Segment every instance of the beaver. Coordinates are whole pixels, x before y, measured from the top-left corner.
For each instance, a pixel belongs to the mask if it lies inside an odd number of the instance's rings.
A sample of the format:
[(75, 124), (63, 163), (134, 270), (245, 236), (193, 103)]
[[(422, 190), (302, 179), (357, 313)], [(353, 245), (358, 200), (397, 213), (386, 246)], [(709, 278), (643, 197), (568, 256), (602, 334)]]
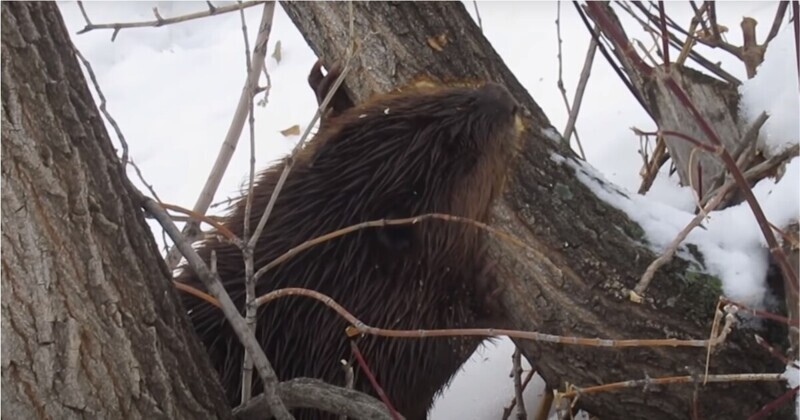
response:
[[(378, 95), (358, 105), (338, 97), (316, 135), (299, 151), (253, 254), (256, 271), (289, 249), (315, 237), (364, 221), (442, 213), (483, 221), (488, 219), (491, 202), (500, 194), (517, 147), (521, 125), (516, 101), (502, 85), (490, 82), (479, 86), (410, 87), (399, 92)], [(397, 329), (471, 328), (497, 316), (484, 299), (488, 275), (483, 232), (469, 224), (427, 219), (415, 224), (363, 229), (320, 244), (298, 254), (267, 272), (256, 284), (257, 296), (286, 286), (308, 288), (327, 294), (370, 326)], [(319, 301), (296, 295), (272, 301), (258, 308), (256, 336), (281, 381), (302, 377), (316, 378), (341, 387), (346, 383), (340, 360), (352, 360), (350, 343), (344, 332), (348, 323)], [(483, 340), (479, 338), (389, 338), (366, 336), (358, 338), (358, 345), (368, 365), (397, 411), (408, 419), (425, 419), (434, 399)], [(192, 323), (222, 381), (231, 405), (240, 401), (243, 348), (219, 308), (189, 294), (180, 295)], [(215, 250), (218, 273), (232, 299), (244, 314), (245, 293), (243, 257), (236, 247), (211, 235), (196, 247), (205, 262)], [(282, 161), (258, 174), (253, 190), (250, 226), (256, 227), (286, 163)], [(222, 223), (236, 235), (242, 235), (246, 197), (240, 197)], [(321, 101), (338, 72), (330, 70), (326, 76), (315, 78), (316, 65), (309, 80)], [(377, 396), (366, 376), (354, 365), (354, 389)], [(176, 279), (202, 290), (202, 282), (185, 266)], [(297, 419), (336, 418), (318, 411), (295, 410)], [(261, 392), (260, 382), (255, 374), (254, 392)]]

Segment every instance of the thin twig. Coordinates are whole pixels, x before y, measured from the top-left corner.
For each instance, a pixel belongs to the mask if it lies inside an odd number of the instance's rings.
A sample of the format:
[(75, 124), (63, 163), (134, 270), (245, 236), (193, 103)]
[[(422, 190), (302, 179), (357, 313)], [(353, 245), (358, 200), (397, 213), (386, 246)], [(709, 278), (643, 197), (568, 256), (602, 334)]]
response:
[(81, 0), (78, 0), (77, 3), (80, 10), (84, 18), (87, 23), (87, 25), (91, 25), (91, 22)]
[(615, 72), (620, 80), (621, 80), (628, 90), (641, 106), (641, 108), (653, 119), (653, 114), (646, 102), (642, 99), (640, 92), (634, 87), (632, 83), (620, 67), (620, 66), (612, 57), (604, 43), (601, 41), (605, 40), (599, 36), (599, 32), (594, 30), (586, 14), (581, 6), (577, 1), (572, 1), (573, 5), (581, 18), (587, 30), (591, 33), (593, 38), (598, 40), (598, 46), (602, 55)]
[[(732, 156), (736, 158), (737, 162), (737, 167), (742, 168), (746, 167), (748, 160), (747, 158), (750, 154), (748, 149), (755, 149), (759, 133), (761, 128), (768, 118), (766, 112), (762, 112), (748, 127)], [(723, 170), (714, 181), (710, 185), (709, 190), (713, 191), (725, 182), (726, 174)], [(706, 194), (701, 200), (701, 204), (709, 200), (710, 194)]]
[[(569, 139), (574, 128), (591, 71), (594, 60), (595, 53), (598, 45), (597, 39), (593, 36), (590, 41), (583, 67), (580, 76), (573, 101), (573, 107), (569, 114), (568, 120), (564, 132), (564, 137)], [(576, 141), (582, 158), (586, 160), (582, 144), (576, 132)]]
[(741, 310), (745, 311), (750, 314), (757, 317), (768, 319), (788, 325), (791, 327), (800, 327), (800, 319), (791, 319), (784, 316), (765, 311), (752, 308), (740, 302), (735, 301), (725, 297), (720, 297), (720, 302), (723, 304), (729, 304), (737, 306), (741, 312)]
[(149, 183), (145, 180), (144, 176), (139, 167), (134, 163), (133, 159), (129, 159), (128, 164), (133, 167), (139, 179), (152, 195), (155, 200), (160, 203), (162, 202), (155, 190), (153, 185)]
[(797, 1), (792, 1), (792, 10), (795, 47), (796, 62), (798, 81), (798, 86), (800, 89), (800, 3)]
[[(561, 9), (560, 8), (561, 2), (557, 2), (557, 18), (555, 22), (557, 33), (557, 41), (558, 51), (557, 55), (558, 63), (558, 79), (557, 84), (570, 119), (565, 129), (563, 138), (566, 142), (567, 146), (569, 146), (572, 133), (574, 131), (580, 154), (582, 160), (586, 160), (585, 154), (581, 145), (577, 131), (574, 128), (574, 121), (577, 116), (577, 110), (571, 109), (563, 81), (563, 66), (562, 47), (563, 41), (561, 37), (560, 14)], [(592, 46), (597, 44), (590, 44), (590, 50), (593, 56)], [(592, 39), (592, 43), (594, 43), (594, 36)], [(584, 65), (584, 70), (587, 68)], [(571, 120), (572, 125), (569, 124)]]
[(482, 34), (483, 32), (482, 22), (477, 2), (477, 0), (473, 0), (473, 4), (476, 15), (478, 25), (481, 32)]
[(670, 66), (669, 53), (669, 40), (668, 33), (666, 25), (666, 17), (664, 4), (663, 0), (658, 2), (660, 18), (660, 24), (662, 43), (662, 47), (663, 61), (665, 72), (669, 73)]
[(431, 330), (420, 329), (408, 330), (397, 330), (372, 327), (353, 315), (339, 304), (331, 297), (317, 291), (301, 288), (284, 288), (271, 291), (257, 298), (257, 305), (261, 306), (277, 299), (292, 296), (302, 296), (317, 300), (333, 310), (352, 325), (345, 329), (348, 336), (353, 337), (364, 334), (385, 337), (401, 338), (456, 337), (474, 336), (479, 337), (497, 337), (506, 336), (512, 338), (531, 340), (542, 342), (595, 347), (690, 347), (707, 348), (716, 346), (725, 341), (735, 322), (734, 314), (737, 309), (734, 305), (726, 305), (725, 310), (729, 312), (724, 318), (725, 323), (722, 327), (713, 329), (718, 333), (709, 339), (688, 339), (684, 340), (672, 338), (658, 339), (607, 339), (564, 336), (527, 331), (487, 328), (443, 329)]
[(800, 389), (800, 387), (795, 386), (785, 392), (779, 397), (773, 400), (766, 404), (757, 412), (748, 418), (747, 420), (756, 420), (761, 419), (765, 417), (770, 413), (778, 408), (791, 401), (795, 395)]
[(794, 361), (789, 359), (786, 355), (783, 354), (768, 343), (764, 338), (757, 334), (754, 334), (754, 337), (757, 343), (764, 348), (774, 357), (785, 365), (792, 365), (795, 369), (800, 368)]
[(720, 154), (720, 148), (715, 146), (704, 143), (698, 139), (694, 137), (687, 135), (683, 133), (669, 130), (660, 130), (657, 134), (664, 136), (670, 136), (677, 137), (688, 142), (692, 143), (696, 148), (701, 149), (710, 153), (715, 154)]
[[(647, 377), (643, 379), (622, 381), (618, 382), (582, 388), (576, 387), (572, 390), (566, 392), (560, 393), (557, 398), (570, 398), (582, 395), (605, 392), (627, 388), (635, 388), (639, 387), (648, 388), (658, 385), (689, 383), (695, 384), (700, 383), (701, 379), (695, 376), (688, 375), (686, 376), (676, 376), (656, 378), (651, 378)], [(779, 373), (742, 373), (740, 374), (729, 374), (709, 375), (707, 381), (713, 383), (752, 382), (782, 382), (787, 380)]]
[[(270, 34), (275, 5), (275, 1), (265, 2), (252, 59), (253, 65), (242, 90), (233, 119), (223, 142), (216, 160), (202, 191), (193, 208), (196, 213), (205, 214), (209, 207), (239, 141), (249, 110), (251, 98), (251, 91), (250, 86), (256, 86), (265, 61), (266, 47)], [(196, 223), (187, 223), (182, 231), (192, 242), (199, 238), (200, 232)], [(173, 270), (180, 260), (180, 252), (173, 246), (166, 258), (169, 268)], [(192, 235), (187, 234), (191, 232), (196, 232)]]
[(709, 18), (709, 22), (715, 42), (721, 42), (722, 40), (720, 34), (716, 16), (716, 5), (714, 1), (710, 1), (708, 11)]
[[(353, 36), (354, 30), (353, 5), (352, 0), (349, 3), (349, 26), (348, 45), (345, 62), (341, 73), (337, 78), (323, 101), (317, 109), (314, 116), (290, 155), (286, 160), (283, 170), (277, 182), (264, 212), (252, 237), (249, 242), (254, 245), (267, 222), (285, 182), (295, 162), (294, 158), (302, 148), (312, 129), (315, 124), (319, 119), (343, 81), (349, 71), (351, 60), (354, 54), (355, 45)], [(255, 276), (257, 281), (258, 275)]]
[(788, 9), (789, 1), (780, 1), (777, 8), (775, 17), (773, 23), (765, 41), (764, 40), (763, 47), (766, 49), (768, 45), (777, 35), (783, 22), (787, 9)]
[[(250, 92), (249, 97), (248, 118), (250, 146), (249, 175), (248, 190), (245, 205), (245, 213), (243, 231), (243, 240), (246, 242), (249, 238), (250, 220), (255, 173), (255, 156), (254, 123), (254, 108), (253, 103), (254, 91), (258, 83), (250, 84), (252, 78), (248, 78), (246, 89)], [(250, 49), (245, 16), (244, 9), (240, 9), (240, 13), (245, 50), (246, 66), (248, 76), (254, 70), (251, 61)], [(241, 0), (237, 3), (242, 4)]]
[(415, 224), (432, 219), (442, 220), (450, 222), (469, 224), (490, 233), (507, 242), (526, 249), (539, 255), (537, 251), (531, 247), (527, 246), (522, 240), (515, 236), (497, 229), (486, 224), (472, 219), (452, 215), (437, 213), (430, 213), (422, 215), (408, 218), (398, 219), (384, 219), (368, 221), (348, 226), (308, 240), (288, 250), (258, 270), (255, 274), (256, 281), (267, 272), (273, 268), (298, 254), (303, 251), (319, 244), (356, 231), (367, 228), (382, 227), (396, 225)]
[[(354, 385), (354, 371), (352, 365), (346, 360), (342, 359), (341, 362), (342, 366), (345, 376), (345, 389), (353, 389)], [(349, 418), (345, 415), (340, 416), (340, 420), (346, 420)]]
[[(709, 29), (703, 16), (707, 9), (708, 3), (704, 2), (700, 8), (697, 7), (694, 0), (690, 0), (690, 4), (695, 14), (693, 18), (692, 17), (693, 22), (698, 22), (705, 33), (710, 33)], [(692, 31), (689, 32), (692, 33)]]
[[(516, 396), (511, 399), (508, 405), (504, 409), (503, 414), (500, 420), (507, 420), (510, 416), (512, 411), (516, 405), (517, 400)], [(527, 372), (527, 373), (525, 378), (522, 383), (522, 389), (524, 390), (532, 379), (536, 372), (533, 368)]]
[(107, 102), (105, 97), (103, 94), (91, 65), (87, 59), (85, 59), (78, 49), (73, 44), (73, 51), (83, 64), (87, 71), (100, 100), (99, 109), (114, 129), (123, 150), (121, 158), (123, 165), (127, 164), (128, 160), (128, 144), (119, 126), (116, 121), (107, 110)]
[[(670, 31), (666, 32), (670, 41), (677, 49), (682, 51), (682, 55), (685, 54), (690, 58), (713, 74), (732, 84), (737, 86), (741, 84), (741, 81), (721, 68), (720, 64), (712, 62), (697, 52), (692, 48), (693, 44), (697, 42), (697, 38), (692, 31), (688, 31), (672, 23), (667, 15), (667, 23), (681, 33), (687, 37), (687, 42), (682, 41)], [(635, 19), (649, 31), (655, 31), (650, 22), (659, 25), (660, 19), (648, 11), (638, 2), (633, 3), (647, 18), (647, 20), (643, 20), (629, 7), (624, 3), (618, 3), (620, 7)], [(680, 57), (676, 63), (683, 63), (684, 58)], [(706, 7), (705, 3), (701, 11)]]
[[(706, 5), (704, 4), (699, 10), (693, 0), (689, 1), (695, 13), (690, 22), (688, 33), (692, 34), (697, 32), (697, 25), (701, 25), (705, 31), (706, 27), (702, 15), (705, 11)], [(680, 50), (679, 56), (675, 61), (676, 65), (683, 66), (686, 59), (696, 44), (691, 36), (687, 36), (686, 40)], [(669, 35), (673, 35), (670, 32)]]
[(77, 2), (86, 21), (86, 26), (76, 34), (83, 34), (93, 30), (113, 30), (112, 41), (114, 41), (118, 33), (123, 29), (150, 27), (160, 27), (173, 24), (203, 18), (210, 16), (223, 14), (266, 3), (262, 0), (256, 1), (249, 1), (238, 4), (220, 7), (209, 7), (209, 9), (201, 12), (197, 12), (171, 18), (161, 18), (157, 8), (153, 10), (157, 20), (135, 22), (115, 23), (93, 24), (89, 19), (85, 11), (81, 2)]
[[(656, 138), (656, 145), (649, 160), (644, 155), (644, 166), (642, 170), (644, 172), (642, 175), (643, 179), (638, 191), (638, 194), (645, 194), (651, 187), (658, 174), (659, 169), (669, 158), (669, 156), (663, 136), (657, 135)], [(633, 130), (640, 136), (650, 136), (637, 129)], [(649, 144), (649, 139), (645, 139), (645, 144)]]
[(230, 241), (235, 244), (240, 244), (241, 240), (232, 232), (219, 221), (212, 217), (198, 213), (182, 207), (168, 203), (159, 203), (166, 210), (174, 211), (188, 215), (195, 221), (200, 221), (210, 224), (216, 231), (216, 233), (220, 234)]
[(521, 351), (517, 347), (512, 355), (513, 373), (515, 394), (515, 398), (517, 402), (517, 420), (526, 420), (527, 414), (523, 397), (522, 373), (523, 371), (521, 363)]
[(698, 384), (695, 384), (692, 397), (691, 416), (691, 420), (701, 420), (699, 408), (699, 393), (700, 388)]
[[(245, 288), (246, 294), (245, 303), (246, 313), (245, 320), (251, 331), (255, 332), (257, 322), (256, 317), (257, 309), (253, 304), (256, 297), (254, 275), (254, 255), (253, 248), (249, 246), (250, 220), (252, 205), (255, 174), (254, 103), (255, 91), (257, 87), (257, 78), (253, 79), (248, 77), (246, 89), (249, 93), (248, 121), (250, 146), (249, 173), (248, 191), (245, 200), (245, 215), (243, 223), (243, 232), (242, 241), (248, 245), (243, 251), (245, 270)], [(252, 396), (253, 360), (249, 352), (245, 350), (243, 360), (241, 382), (241, 404), (246, 403)], [(239, 9), (244, 43), (246, 72), (249, 76), (254, 69), (251, 61), (250, 48), (244, 9)], [(241, 5), (241, 0), (237, 3)]]
[(736, 186), (736, 181), (728, 181), (719, 191), (704, 207), (702, 212), (699, 212), (679, 233), (670, 243), (666, 248), (664, 252), (649, 265), (642, 277), (632, 291), (637, 296), (632, 296), (632, 300), (639, 301), (641, 296), (647, 288), (654, 277), (656, 271), (664, 265), (669, 263), (680, 245), (692, 230), (699, 225), (709, 212), (713, 211), (721, 202), (729, 190)]
[(350, 340), (351, 350), (355, 357), (361, 369), (367, 377), (376, 392), (381, 400), (386, 406), (391, 415), (394, 420), (400, 420), (399, 415), (372, 372), (365, 360), (360, 350), (354, 340)]
[(245, 349), (253, 355), (254, 363), (262, 380), (265, 396), (276, 418), (283, 420), (294, 419), (277, 395), (276, 390), (278, 379), (269, 361), (260, 346), (253, 333), (249, 329), (224, 287), (218, 275), (211, 272), (189, 242), (183, 237), (166, 212), (159, 204), (135, 191), (138, 200), (142, 205), (163, 227), (211, 295), (217, 299), (224, 314)]

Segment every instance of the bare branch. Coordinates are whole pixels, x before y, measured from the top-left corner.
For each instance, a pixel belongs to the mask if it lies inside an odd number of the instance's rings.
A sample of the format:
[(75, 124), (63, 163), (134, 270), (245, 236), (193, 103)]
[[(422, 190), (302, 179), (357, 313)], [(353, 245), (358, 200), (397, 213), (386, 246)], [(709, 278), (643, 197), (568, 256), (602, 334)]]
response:
[[(570, 112), (564, 132), (564, 138), (569, 138), (575, 126), (577, 118), (590, 74), (598, 44), (597, 39), (593, 36), (590, 42), (575, 94), (573, 101), (573, 107)], [(584, 160), (586, 159), (580, 140), (576, 133), (576, 140), (580, 153)]]
[(393, 420), (400, 420), (400, 416), (394, 407), (383, 389), (380, 385), (372, 371), (363, 356), (355, 340), (350, 340), (351, 353), (354, 355), (361, 370), (367, 377), (373, 388), (381, 400), (388, 409)]
[(84, 18), (87, 23), (87, 25), (91, 25), (91, 24), (90, 20), (81, 0), (78, 0), (77, 3), (82, 14)]
[(524, 402), (523, 395), (523, 387), (521, 378), (523, 370), (521, 364), (521, 351), (517, 347), (512, 355), (513, 373), (515, 394), (515, 398), (517, 402), (517, 420), (525, 420), (527, 417), (527, 413)]
[(784, 316), (761, 310), (750, 307), (747, 305), (724, 297), (720, 297), (721, 304), (732, 304), (752, 315), (762, 318), (769, 319), (788, 325), (791, 327), (800, 327), (800, 319), (790, 318)]
[(790, 403), (795, 395), (800, 391), (800, 387), (795, 386), (787, 391), (779, 397), (772, 401), (766, 404), (757, 412), (753, 414), (750, 418), (753, 419), (758, 419), (767, 417), (768, 414), (787, 403)]
[(714, 1), (708, 2), (708, 7), (709, 23), (714, 37), (714, 41), (718, 43), (722, 40), (720, 35), (719, 28), (716, 17), (716, 5)]
[(86, 69), (100, 100), (99, 109), (114, 129), (123, 150), (121, 160), (123, 164), (127, 164), (128, 160), (128, 144), (119, 126), (116, 121), (107, 110), (107, 102), (105, 97), (103, 94), (91, 65), (87, 59), (85, 59), (78, 49), (73, 44), (73, 49), (76, 55), (80, 60)]
[[(580, 100), (579, 93), (576, 91), (576, 97), (579, 102), (577, 107), (571, 109), (570, 105), (564, 85), (563, 78), (563, 66), (561, 28), (560, 21), (561, 13), (560, 2), (557, 3), (557, 17), (556, 21), (558, 53), (557, 55), (558, 61), (558, 78), (557, 85), (562, 96), (569, 117), (567, 125), (565, 129), (563, 138), (569, 148), (570, 140), (573, 130), (582, 160), (587, 160), (579, 138), (578, 133), (574, 129), (574, 125), (580, 105)], [(593, 56), (596, 44), (593, 36), (589, 49), (591, 55)], [(582, 79), (587, 68), (586, 63), (581, 75)]]
[[(699, 23), (704, 32), (705, 33), (709, 33), (709, 29), (703, 16), (707, 9), (708, 3), (704, 2), (702, 6), (698, 9), (694, 0), (690, 0), (690, 4), (695, 14), (692, 19), (692, 23)], [(689, 32), (692, 33), (692, 31)]]
[(765, 49), (771, 41), (776, 37), (784, 20), (785, 14), (788, 8), (789, 1), (780, 1), (776, 13), (774, 20), (769, 33), (763, 45)]
[[(759, 132), (761, 128), (768, 118), (766, 112), (762, 112), (750, 125), (739, 143), (737, 148), (732, 155), (736, 160), (737, 167), (741, 168), (745, 168), (749, 166), (749, 156), (752, 156), (751, 151), (755, 150)], [(726, 177), (723, 171), (716, 180), (710, 186), (709, 190), (713, 192), (724, 183)], [(711, 194), (705, 194), (700, 202), (702, 205), (710, 199)]]
[(211, 272), (189, 242), (185, 239), (161, 206), (153, 200), (143, 196), (140, 192), (134, 191), (145, 210), (153, 216), (162, 226), (178, 248), (211, 295), (217, 299), (224, 314), (245, 349), (253, 355), (254, 362), (263, 383), (265, 397), (276, 418), (283, 420), (294, 419), (277, 395), (276, 387), (278, 383), (277, 377), (270, 363), (251, 330), (250, 331), (224, 287), (218, 275)]
[(662, 43), (663, 64), (664, 64), (665, 71), (669, 72), (670, 63), (669, 56), (669, 41), (667, 28), (666, 21), (666, 17), (664, 3), (663, 1), (659, 1), (658, 4), (659, 8), (660, 20), (660, 24)]
[[(554, 397), (554, 390), (550, 386), (546, 385), (544, 392), (535, 416), (533, 420), (546, 420), (549, 418), (549, 414), (552, 408)], [(526, 378), (526, 381), (530, 379), (533, 375), (533, 371), (531, 371), (528, 378)]]
[[(243, 252), (243, 257), (245, 261), (246, 323), (251, 331), (255, 332), (256, 324), (256, 307), (252, 304), (256, 297), (255, 293), (254, 268), (254, 248), (249, 240), (250, 224), (250, 218), (252, 206), (255, 172), (254, 99), (257, 87), (257, 79), (247, 78), (248, 84), (246, 88), (249, 93), (248, 121), (250, 145), (249, 174), (248, 191), (246, 196), (244, 224), (242, 242), (247, 244)], [(252, 393), (253, 359), (249, 352), (245, 350), (243, 361), (241, 381), (242, 382), (241, 403), (246, 403), (251, 397)], [(244, 9), (240, 9), (240, 13), (245, 51), (247, 75), (253, 73), (253, 67), (251, 61), (250, 48)], [(254, 80), (256, 83), (250, 84)]]
[(132, 168), (133, 167), (139, 179), (152, 195), (157, 202), (161, 203), (163, 201), (159, 197), (154, 188), (152, 184), (148, 183), (145, 179), (143, 174), (140, 169), (135, 163), (132, 158), (128, 162)]
[[(350, 68), (351, 60), (354, 54), (355, 48), (355, 41), (353, 37), (354, 30), (353, 11), (353, 7), (352, 2), (348, 2), (349, 6), (349, 27), (348, 44), (345, 62), (341, 73), (337, 78), (323, 101), (318, 108), (314, 116), (288, 158), (286, 163), (273, 191), (269, 201), (252, 238), (249, 241), (250, 244), (255, 244), (269, 217), (285, 182), (294, 164), (294, 158), (303, 146), (309, 135), (314, 125), (320, 119), (324, 109), (326, 109), (332, 98), (343, 82)], [(258, 273), (256, 273), (256, 280), (258, 277)]]
[(792, 1), (792, 10), (795, 48), (796, 62), (798, 81), (800, 84), (800, 4), (796, 1)]
[[(278, 394), (289, 409), (304, 408), (312, 408), (342, 415), (355, 420), (392, 420), (385, 407), (380, 401), (369, 395), (356, 391), (332, 385), (316, 379), (306, 378), (298, 378), (279, 383), (277, 387)], [(236, 420), (261, 420), (272, 416), (272, 412), (263, 395), (259, 395), (233, 411), (233, 415)]]
[[(741, 59), (741, 55), (739, 48), (722, 41), (716, 43), (712, 40), (700, 37), (676, 24), (667, 16), (667, 24), (674, 29), (688, 37), (685, 43), (679, 39), (675, 35), (668, 31), (667, 34), (671, 42), (680, 50), (688, 50), (688, 56), (696, 62), (717, 76), (729, 82), (737, 85), (742, 83), (738, 79), (722, 69), (718, 63), (713, 63), (692, 49), (690, 44), (698, 42), (710, 47), (714, 48), (718, 47)], [(660, 25), (660, 19), (656, 16), (648, 11), (639, 1), (631, 3), (644, 14), (650, 22)], [(621, 5), (622, 8), (643, 25), (649, 25), (636, 15), (627, 6)], [(701, 12), (706, 9), (709, 3), (705, 3), (698, 12)], [(701, 23), (705, 22), (701, 19)]]
[(713, 211), (722, 201), (726, 194), (736, 186), (736, 181), (730, 181), (721, 188), (717, 193), (692, 220), (670, 243), (662, 254), (650, 264), (640, 280), (631, 292), (632, 300), (638, 301), (652, 280), (657, 270), (664, 265), (671, 261), (678, 248), (692, 230), (699, 225), (709, 212)]
[[(213, 167), (200, 195), (193, 208), (195, 212), (203, 214), (207, 211), (238, 143), (249, 109), (250, 101), (252, 97), (250, 86), (257, 86), (257, 82), (262, 70), (266, 53), (266, 45), (268, 41), (271, 28), (272, 17), (274, 13), (275, 2), (265, 2), (257, 38), (253, 53), (253, 65), (244, 86), (232, 121)], [(192, 242), (198, 239), (200, 232), (196, 223), (187, 223), (181, 232)], [(167, 263), (171, 270), (180, 262), (180, 252), (173, 246), (166, 258)], [(194, 232), (193, 236), (188, 234)]]
[(600, 37), (599, 32), (594, 30), (588, 19), (587, 15), (577, 1), (573, 1), (574, 6), (586, 28), (592, 34), (592, 38), (598, 40), (598, 46), (601, 53), (631, 94), (641, 106), (641, 107), (652, 119), (653, 115), (647, 104), (643, 99), (640, 94), (620, 67), (620, 65), (613, 59), (606, 46), (603, 42), (604, 38)]
[[(572, 390), (559, 394), (556, 398), (570, 398), (586, 394), (611, 391), (626, 388), (632, 388), (639, 387), (648, 388), (657, 385), (685, 383), (702, 383), (703, 379), (695, 376), (688, 375), (686, 376), (679, 376), (656, 378), (647, 378), (636, 380), (630, 380), (583, 388), (576, 387)], [(750, 382), (754, 381), (763, 382), (763, 381), (776, 382), (787, 381), (781, 373), (742, 373), (735, 374), (708, 375), (705, 381), (715, 383)]]
[(153, 12), (157, 20), (150, 21), (115, 23), (93, 24), (89, 19), (81, 2), (77, 2), (86, 21), (86, 26), (76, 34), (83, 34), (93, 30), (113, 30), (112, 41), (115, 39), (117, 34), (123, 29), (151, 27), (160, 27), (172, 24), (203, 18), (214, 15), (219, 15), (262, 4), (267, 2), (260, 0), (256, 1), (247, 1), (242, 3), (219, 7), (214, 7), (208, 2), (209, 9), (201, 12), (197, 12), (171, 18), (164, 18), (160, 16), (157, 8), (153, 8)]
[(332, 298), (324, 294), (313, 290), (301, 288), (283, 288), (274, 290), (261, 296), (257, 300), (257, 305), (260, 306), (274, 300), (290, 296), (303, 296), (319, 301), (331, 309), (351, 324), (346, 330), (346, 334), (350, 337), (366, 334), (383, 337), (402, 338), (457, 337), (473, 336), (478, 337), (497, 337), (506, 336), (511, 338), (569, 345), (596, 347), (687, 347), (708, 348), (718, 346), (726, 340), (736, 321), (735, 314), (738, 309), (735, 305), (725, 305), (725, 310), (727, 314), (724, 318), (724, 325), (720, 326), (716, 324), (712, 326), (712, 333), (710, 339), (677, 339), (673, 338), (655, 339), (606, 339), (556, 335), (536, 332), (493, 328), (461, 328), (428, 330), (424, 329), (403, 330), (379, 328), (368, 325), (348, 311)]
[(482, 33), (483, 31), (482, 22), (478, 6), (477, 0), (473, 0), (473, 4), (476, 15), (478, 26)]
[[(504, 408), (503, 413), (501, 420), (506, 420), (511, 417), (511, 413), (515, 406), (516, 406), (517, 400), (516, 396), (511, 399), (508, 405)], [(521, 385), (523, 390), (524, 390), (532, 379), (536, 372), (536, 370), (530, 369), (527, 374)], [(535, 417), (535, 420), (546, 420), (546, 417), (540, 419)], [(547, 411), (549, 414), (549, 406)], [(547, 397), (545, 394), (545, 399)]]

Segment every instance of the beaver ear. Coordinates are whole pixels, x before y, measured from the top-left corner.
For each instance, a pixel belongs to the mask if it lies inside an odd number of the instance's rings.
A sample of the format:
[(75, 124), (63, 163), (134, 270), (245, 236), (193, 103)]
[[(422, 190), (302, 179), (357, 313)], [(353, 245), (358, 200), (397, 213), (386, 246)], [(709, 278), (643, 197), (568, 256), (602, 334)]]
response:
[[(323, 76), (321, 70), (324, 64), (320, 59), (313, 65), (308, 77), (308, 82), (315, 94), (318, 105), (321, 105), (330, 90), (341, 73), (342, 67), (338, 64), (333, 66), (328, 70), (327, 74)], [(321, 123), (325, 123), (327, 119), (332, 118), (353, 107), (354, 103), (347, 94), (344, 89), (343, 85), (340, 85), (329, 103), (328, 107), (323, 113), (324, 118)]]

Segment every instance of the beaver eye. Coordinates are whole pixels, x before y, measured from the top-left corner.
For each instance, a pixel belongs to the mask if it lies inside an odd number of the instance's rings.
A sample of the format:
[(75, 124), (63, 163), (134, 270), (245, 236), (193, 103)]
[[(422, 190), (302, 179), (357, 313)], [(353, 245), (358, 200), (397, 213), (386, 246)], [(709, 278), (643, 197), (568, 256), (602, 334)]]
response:
[(511, 111), (511, 113), (514, 117), (515, 116), (517, 115), (519, 111), (519, 107), (518, 105), (514, 105)]

